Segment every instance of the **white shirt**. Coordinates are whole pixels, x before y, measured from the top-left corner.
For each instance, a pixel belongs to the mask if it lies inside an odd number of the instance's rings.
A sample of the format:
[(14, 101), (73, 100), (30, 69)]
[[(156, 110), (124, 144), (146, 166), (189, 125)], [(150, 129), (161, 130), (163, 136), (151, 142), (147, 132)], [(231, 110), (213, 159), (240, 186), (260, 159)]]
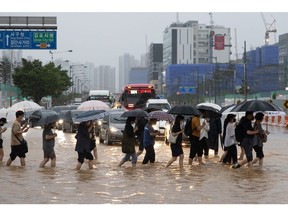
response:
[(229, 122), (227, 125), (226, 129), (226, 133), (224, 142), (224, 146), (226, 147), (233, 146), (231, 145), (236, 144), (235, 137), (235, 128), (234, 123)]
[(210, 128), (209, 124), (206, 120), (205, 118), (200, 118), (200, 125), (204, 125), (203, 124), (205, 121), (205, 126), (201, 129), (200, 134), (199, 140), (200, 140), (205, 137), (208, 138), (208, 132)]

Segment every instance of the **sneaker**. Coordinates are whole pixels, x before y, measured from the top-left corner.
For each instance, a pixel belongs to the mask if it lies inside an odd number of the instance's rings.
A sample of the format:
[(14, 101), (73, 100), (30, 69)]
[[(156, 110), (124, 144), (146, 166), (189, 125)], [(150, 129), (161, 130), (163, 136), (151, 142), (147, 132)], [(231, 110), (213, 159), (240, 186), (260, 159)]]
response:
[(231, 166), (234, 170), (235, 169), (240, 168), (242, 166), (238, 163), (234, 164)]

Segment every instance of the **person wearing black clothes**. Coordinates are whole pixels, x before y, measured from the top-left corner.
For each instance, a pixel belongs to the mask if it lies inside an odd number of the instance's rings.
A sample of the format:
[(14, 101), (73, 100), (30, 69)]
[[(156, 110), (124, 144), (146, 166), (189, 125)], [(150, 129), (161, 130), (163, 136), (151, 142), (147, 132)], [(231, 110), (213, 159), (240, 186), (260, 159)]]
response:
[(93, 156), (91, 152), (91, 146), (89, 129), (91, 122), (89, 121), (87, 122), (81, 122), (79, 125), (77, 133), (75, 137), (77, 141), (76, 143), (75, 150), (76, 151), (78, 152), (78, 162), (76, 166), (76, 170), (80, 170), (81, 167), (84, 162), (84, 159), (88, 159), (89, 161), (88, 163), (89, 169), (93, 169)]
[(219, 135), (223, 134), (222, 133), (222, 126), (221, 119), (219, 114), (214, 114), (214, 115), (210, 117), (210, 129), (208, 132), (208, 137), (207, 141), (210, 149), (214, 150), (214, 156), (218, 156), (219, 146)]
[(184, 117), (181, 115), (177, 115), (174, 122), (171, 132), (174, 137), (177, 136), (176, 143), (172, 143), (170, 144), (172, 155), (172, 157), (168, 162), (166, 166), (167, 167), (169, 167), (177, 158), (179, 155), (179, 166), (182, 167), (183, 167), (184, 154), (183, 152), (182, 145), (182, 135), (184, 130), (183, 127)]
[(125, 155), (122, 159), (118, 165), (119, 166), (121, 166), (126, 162), (130, 160), (130, 157), (132, 157), (131, 163), (132, 161), (132, 166), (135, 167), (137, 162), (137, 155), (135, 149), (136, 140), (135, 135), (135, 130), (136, 132), (137, 128), (134, 129), (132, 125), (135, 122), (136, 118), (134, 117), (128, 117), (126, 121), (125, 128), (123, 133), (122, 146), (122, 152), (126, 154)]
[(251, 123), (254, 118), (253, 116), (253, 112), (251, 111), (246, 111), (245, 116), (241, 118), (240, 122), (238, 123), (242, 125), (245, 132), (245, 135), (241, 144), (245, 152), (245, 154), (246, 158), (239, 163), (233, 165), (232, 168), (239, 168), (247, 163), (249, 168), (252, 167), (253, 154), (252, 153), (254, 142), (254, 135), (259, 133), (259, 130), (254, 130)]

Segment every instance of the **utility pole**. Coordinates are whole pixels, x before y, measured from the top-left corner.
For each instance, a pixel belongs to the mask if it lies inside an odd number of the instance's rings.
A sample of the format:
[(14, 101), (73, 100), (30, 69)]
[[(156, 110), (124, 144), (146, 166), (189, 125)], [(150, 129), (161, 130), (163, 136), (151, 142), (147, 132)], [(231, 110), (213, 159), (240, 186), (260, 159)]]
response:
[(246, 56), (246, 41), (244, 41), (244, 52), (243, 67), (244, 73), (243, 86), (244, 100), (246, 103), (247, 99), (247, 80), (246, 65), (247, 61)]

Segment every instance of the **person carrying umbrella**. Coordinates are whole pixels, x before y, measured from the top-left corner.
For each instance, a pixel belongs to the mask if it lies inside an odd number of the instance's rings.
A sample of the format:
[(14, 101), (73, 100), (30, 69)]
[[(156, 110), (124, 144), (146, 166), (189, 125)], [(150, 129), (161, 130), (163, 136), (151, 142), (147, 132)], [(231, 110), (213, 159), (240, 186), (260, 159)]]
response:
[(85, 122), (81, 122), (79, 125), (79, 127), (77, 133), (75, 137), (77, 141), (76, 142), (75, 151), (77, 151), (78, 155), (78, 162), (76, 166), (76, 170), (80, 170), (81, 167), (84, 162), (84, 159), (90, 160), (88, 162), (89, 169), (93, 169), (93, 156), (91, 152), (91, 144), (90, 140), (89, 129), (91, 122), (89, 121)]
[(146, 152), (144, 158), (142, 162), (142, 164), (147, 164), (150, 160), (150, 163), (154, 163), (155, 161), (155, 152), (154, 147), (155, 141), (155, 137), (161, 133), (157, 130), (154, 130), (153, 125), (156, 125), (157, 121), (157, 119), (155, 118), (150, 118), (144, 129), (144, 131), (143, 144)]
[(42, 133), (42, 140), (43, 146), (44, 158), (42, 162), (40, 163), (39, 167), (42, 168), (44, 167), (49, 160), (50, 158), (51, 160), (51, 167), (55, 167), (56, 165), (56, 157), (54, 149), (55, 143), (55, 138), (57, 137), (57, 133), (55, 133), (51, 130), (56, 127), (56, 122), (51, 122), (53, 123), (48, 123), (47, 126), (46, 124)]
[(7, 119), (5, 118), (1, 118), (0, 121), (0, 162), (4, 161), (3, 160), (4, 155), (3, 144), (2, 133), (3, 133), (8, 129), (5, 127), (3, 127), (6, 122), (7, 124)]
[(246, 158), (239, 163), (232, 165), (232, 168), (236, 169), (239, 168), (247, 163), (249, 168), (252, 167), (253, 154), (252, 153), (254, 142), (254, 135), (259, 133), (259, 130), (254, 130), (251, 124), (251, 122), (254, 118), (253, 113), (253, 111), (246, 111), (245, 116), (241, 118), (239, 124), (242, 124), (244, 135), (243, 139), (241, 142), (241, 146), (243, 147), (246, 157)]
[(125, 155), (122, 159), (118, 165), (119, 167), (123, 165), (126, 162), (130, 160), (130, 157), (132, 157), (131, 163), (132, 161), (132, 166), (135, 167), (137, 162), (137, 155), (135, 149), (136, 140), (135, 136), (135, 132), (137, 129), (138, 128), (133, 128), (132, 123), (133, 125), (137, 117), (128, 117), (126, 121), (125, 128), (123, 132), (122, 147), (122, 152), (126, 154)]

